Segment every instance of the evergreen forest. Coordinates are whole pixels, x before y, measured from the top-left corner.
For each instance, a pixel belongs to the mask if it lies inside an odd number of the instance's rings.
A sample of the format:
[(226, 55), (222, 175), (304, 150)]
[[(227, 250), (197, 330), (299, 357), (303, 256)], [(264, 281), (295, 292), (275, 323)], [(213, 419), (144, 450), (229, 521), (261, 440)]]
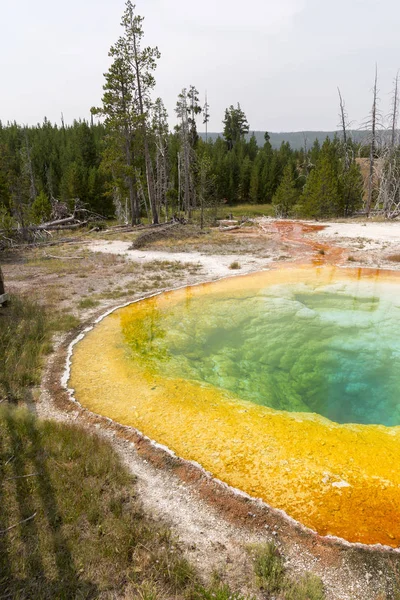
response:
[[(154, 98), (156, 68), (161, 55), (158, 48), (145, 46), (143, 18), (136, 13), (135, 6), (128, 0), (123, 14), (121, 36), (110, 49), (111, 65), (105, 76), (101, 106), (91, 108), (91, 121), (77, 120), (71, 125), (50, 123), (47, 119), (35, 126), (25, 126), (14, 123), (0, 123), (0, 229), (5, 236), (12, 236), (15, 231), (25, 232), (38, 225), (65, 218), (79, 210), (103, 219), (113, 218), (136, 225), (145, 219), (155, 224), (177, 218), (190, 219), (199, 214), (202, 225), (213, 213), (215, 206), (240, 203), (269, 204), (277, 217), (302, 217), (319, 219), (351, 216), (360, 211), (384, 210), (385, 216), (394, 217), (398, 215), (400, 168), (396, 124), (398, 102), (392, 116), (392, 137), (386, 135), (384, 143), (378, 143), (378, 123), (370, 119), (363, 140), (352, 141), (343, 101), (340, 95), (341, 132), (334, 137), (308, 144), (306, 137), (302, 148), (293, 149), (286, 141), (274, 149), (266, 132), (261, 145), (251, 130), (245, 113), (238, 101), (227, 107), (221, 124), (222, 134), (216, 138), (206, 134), (212, 108), (193, 84), (183, 87), (177, 97), (174, 119), (176, 124), (172, 130), (162, 98)], [(369, 166), (369, 174), (362, 175), (362, 164)], [(377, 164), (382, 171), (378, 181), (376, 175)], [(376, 80), (372, 114), (376, 106)]]

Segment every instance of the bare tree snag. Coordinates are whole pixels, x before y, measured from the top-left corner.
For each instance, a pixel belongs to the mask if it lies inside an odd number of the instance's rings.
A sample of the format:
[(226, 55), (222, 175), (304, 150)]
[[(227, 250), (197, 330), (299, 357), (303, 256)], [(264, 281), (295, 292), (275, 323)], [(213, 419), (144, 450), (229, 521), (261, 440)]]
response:
[(203, 109), (203, 123), (205, 126), (205, 138), (206, 144), (208, 141), (208, 125), (210, 117), (209, 110), (209, 106), (207, 98), (207, 93), (206, 91), (205, 98), (205, 103)]
[(345, 108), (345, 104), (342, 97), (341, 92), (339, 86), (338, 89), (340, 107), (340, 111), (339, 115), (340, 119), (340, 125), (342, 130), (343, 138), (343, 149), (344, 167), (344, 171), (347, 172), (350, 166), (349, 150), (348, 141), (348, 136), (347, 129), (349, 125), (348, 122), (348, 116)]
[(368, 188), (368, 194), (366, 208), (366, 213), (368, 217), (371, 210), (373, 190), (374, 169), (377, 141), (376, 124), (377, 126), (377, 65), (375, 71), (375, 78), (373, 90), (373, 102), (371, 112), (371, 118), (370, 122), (371, 128), (370, 159), (369, 171)]
[(189, 108), (187, 102), (188, 93), (186, 88), (183, 88), (178, 97), (176, 112), (180, 120), (179, 133), (181, 140), (181, 147), (180, 156), (178, 164), (183, 171), (181, 178), (183, 174), (183, 204), (185, 213), (188, 218), (191, 217), (193, 189), (192, 172), (191, 164), (192, 155), (190, 143), (189, 112)]
[(142, 18), (133, 16), (134, 6), (128, 2), (127, 5), (127, 24), (129, 24), (132, 46), (133, 67), (135, 74), (137, 90), (137, 97), (142, 130), (145, 165), (148, 193), (152, 215), (153, 224), (159, 224), (159, 218), (157, 209), (155, 189), (152, 165), (148, 141), (147, 120), (147, 113), (145, 109), (145, 96), (148, 91), (144, 83), (146, 78), (150, 80), (149, 73), (151, 69), (155, 68), (155, 59), (159, 57), (158, 49), (150, 49), (146, 48), (144, 51), (140, 49), (140, 42), (143, 35), (143, 31), (141, 25)]
[(394, 148), (396, 144), (397, 123), (398, 115), (398, 107), (399, 101), (398, 90), (399, 76), (399, 72), (397, 72), (396, 77), (394, 83), (395, 87), (394, 88), (392, 103), (391, 126), (391, 147)]
[(344, 103), (342, 97), (340, 90), (338, 86), (338, 90), (340, 105), (340, 116), (341, 124), (343, 135), (343, 140), (346, 147), (347, 145), (347, 139), (346, 120), (346, 116)]

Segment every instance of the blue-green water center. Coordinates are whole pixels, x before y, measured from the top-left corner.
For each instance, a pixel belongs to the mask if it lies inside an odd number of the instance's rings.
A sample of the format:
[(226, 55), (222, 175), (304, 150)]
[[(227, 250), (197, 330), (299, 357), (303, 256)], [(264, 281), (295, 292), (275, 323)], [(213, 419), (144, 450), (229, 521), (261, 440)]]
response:
[(185, 300), (168, 307), (161, 307), (155, 302), (142, 321), (140, 340), (126, 322), (124, 326), (124, 334), (134, 358), (151, 364), (152, 369), (168, 377), (193, 380), (224, 389), (237, 397), (280, 410), (318, 413), (338, 423), (381, 424), (391, 426), (400, 424), (400, 304), (397, 300), (397, 284), (380, 284), (378, 280), (327, 284), (304, 282), (266, 286), (250, 291), (242, 289), (238, 277), (238, 289), (228, 295), (216, 291), (200, 296), (188, 294)]

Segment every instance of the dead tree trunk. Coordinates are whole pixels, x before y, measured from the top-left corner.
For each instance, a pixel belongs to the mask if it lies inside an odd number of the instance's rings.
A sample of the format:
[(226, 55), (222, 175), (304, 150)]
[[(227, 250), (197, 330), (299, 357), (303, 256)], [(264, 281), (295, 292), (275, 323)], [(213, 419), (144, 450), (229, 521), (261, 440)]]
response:
[(369, 175), (368, 184), (368, 194), (366, 208), (366, 213), (368, 217), (369, 215), (372, 204), (373, 189), (374, 169), (376, 150), (376, 139), (377, 109), (377, 68), (376, 66), (375, 74), (375, 78), (373, 92), (373, 103), (371, 113), (371, 132), (370, 155)]
[(146, 174), (149, 199), (152, 215), (153, 224), (158, 224), (159, 220), (156, 201), (154, 181), (151, 157), (148, 143), (147, 128), (142, 89), (142, 76), (138, 61), (138, 51), (136, 43), (136, 36), (134, 33), (133, 38), (133, 44), (135, 65), (137, 89), (140, 116), (142, 120), (142, 129), (144, 152)]
[(181, 209), (181, 156), (179, 151), (177, 154), (178, 178), (178, 211), (182, 210)]
[(140, 223), (140, 211), (137, 191), (136, 186), (132, 172), (133, 168), (133, 163), (129, 140), (126, 140), (126, 162), (128, 167), (131, 172), (126, 176), (127, 184), (129, 192), (129, 196), (131, 213), (131, 224), (132, 226)]
[(181, 167), (181, 177), (183, 177), (182, 188), (183, 186), (183, 207), (186, 215), (189, 219), (191, 217), (192, 201), (191, 192), (193, 188), (191, 174), (192, 170), (191, 165), (191, 148), (190, 141), (189, 118), (189, 109), (187, 103), (187, 92), (186, 88), (183, 88), (181, 93), (178, 97), (178, 101), (176, 111), (180, 120), (179, 132), (181, 140), (181, 144), (180, 157), (178, 163)]
[(390, 120), (390, 139), (384, 146), (381, 152), (380, 160), (381, 166), (379, 176), (379, 184), (378, 195), (375, 207), (375, 212), (379, 213), (383, 213), (386, 218), (394, 218), (399, 216), (400, 210), (400, 161), (399, 150), (396, 146), (397, 129), (398, 109), (399, 102), (398, 91), (399, 73), (397, 73), (394, 83), (394, 88), (392, 100), (392, 110), (389, 116)]
[(151, 218), (151, 217), (147, 202), (145, 193), (141, 182), (139, 170), (136, 170), (136, 178), (138, 185), (138, 189), (139, 197), (145, 208), (147, 216), (149, 222), (150, 224)]
[(344, 103), (341, 94), (340, 89), (338, 86), (338, 91), (340, 103), (340, 116), (341, 124), (343, 135), (343, 140), (345, 145), (347, 145), (347, 138), (346, 121), (346, 117)]
[[(133, 140), (131, 121), (126, 117), (124, 119), (124, 130), (125, 152), (125, 156), (126, 164), (128, 168), (128, 172), (125, 177), (129, 193), (130, 208), (131, 214), (131, 224), (132, 226), (140, 223), (140, 211), (136, 186), (136, 182), (134, 180), (133, 170), (134, 166), (134, 157), (132, 148)], [(122, 83), (122, 91), (121, 89), (124, 115), (128, 115), (129, 113), (127, 96), (128, 98), (129, 95), (124, 83)]]
[(393, 102), (393, 111), (391, 117), (391, 146), (392, 150), (395, 147), (396, 143), (397, 120), (398, 116), (398, 103), (399, 99), (398, 95), (398, 91), (399, 73), (396, 73), (395, 84), (393, 99), (392, 104)]
[(349, 160), (347, 142), (348, 142), (347, 129), (347, 115), (345, 109), (345, 107), (339, 87), (338, 86), (338, 90), (340, 105), (340, 122), (342, 130), (343, 136), (344, 167), (345, 171), (348, 171), (349, 165)]
[(162, 194), (165, 204), (165, 221), (168, 222), (168, 193), (167, 195), (168, 189), (168, 178), (167, 155), (167, 147), (164, 147), (162, 158), (162, 163), (163, 183)]
[(208, 125), (210, 117), (209, 112), (209, 105), (207, 99), (207, 93), (206, 91), (205, 98), (205, 103), (203, 109), (203, 113), (204, 117), (203, 119), (203, 123), (205, 126), (205, 137), (206, 145), (208, 142)]

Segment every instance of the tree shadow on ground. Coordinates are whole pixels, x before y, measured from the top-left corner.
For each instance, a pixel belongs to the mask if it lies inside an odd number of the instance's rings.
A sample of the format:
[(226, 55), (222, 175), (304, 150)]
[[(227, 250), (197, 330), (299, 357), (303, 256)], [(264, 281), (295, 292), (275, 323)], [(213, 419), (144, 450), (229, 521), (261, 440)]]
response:
[(50, 475), (47, 454), (41, 443), (41, 436), (36, 419), (25, 419), (23, 424), (13, 417), (11, 412), (6, 411), (5, 416), (0, 422), (0, 599), (89, 599), (97, 597), (98, 589), (94, 583), (83, 580), (75, 563), (70, 548), (63, 532), (63, 521)]

